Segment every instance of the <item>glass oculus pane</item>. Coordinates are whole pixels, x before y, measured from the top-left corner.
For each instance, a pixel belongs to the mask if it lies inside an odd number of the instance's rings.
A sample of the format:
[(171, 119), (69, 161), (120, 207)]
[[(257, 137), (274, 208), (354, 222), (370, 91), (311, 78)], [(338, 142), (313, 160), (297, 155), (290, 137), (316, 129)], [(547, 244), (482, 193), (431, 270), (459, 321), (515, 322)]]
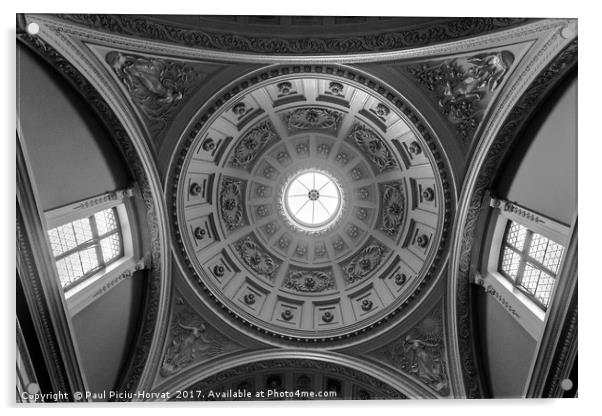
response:
[(287, 211), (293, 220), (301, 225), (308, 227), (317, 227), (325, 225), (334, 219), (340, 210), (341, 198), (340, 191), (334, 181), (327, 175), (320, 172), (310, 171), (301, 174), (292, 180), (286, 189), (285, 196), (285, 203)]

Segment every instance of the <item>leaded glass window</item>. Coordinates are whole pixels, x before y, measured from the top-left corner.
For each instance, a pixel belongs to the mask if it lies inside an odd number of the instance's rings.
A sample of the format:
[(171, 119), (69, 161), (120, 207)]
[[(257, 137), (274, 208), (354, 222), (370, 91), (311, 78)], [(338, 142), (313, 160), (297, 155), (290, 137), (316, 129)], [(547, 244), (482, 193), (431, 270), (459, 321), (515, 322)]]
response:
[(113, 207), (98, 212), (89, 217), (76, 220), (49, 230), (48, 234), (51, 247), (54, 256), (61, 285), (65, 290), (69, 289), (77, 283), (102, 270), (108, 265), (123, 256), (123, 244), (117, 211)]
[(564, 250), (563, 246), (513, 221), (508, 221), (500, 254), (499, 271), (502, 275), (512, 282), (514, 286), (527, 295), (545, 310), (549, 304), (560, 264)]

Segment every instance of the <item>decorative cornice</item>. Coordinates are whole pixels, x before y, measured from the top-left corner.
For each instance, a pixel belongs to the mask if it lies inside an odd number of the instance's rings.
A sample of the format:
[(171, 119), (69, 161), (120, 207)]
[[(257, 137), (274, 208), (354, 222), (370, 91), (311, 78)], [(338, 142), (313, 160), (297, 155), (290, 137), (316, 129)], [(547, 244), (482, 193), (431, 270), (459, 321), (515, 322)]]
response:
[(91, 83), (76, 69), (74, 65), (49, 44), (40, 37), (27, 34), (22, 34), (17, 38), (43, 58), (69, 82), (73, 85), (78, 92), (83, 96), (103, 122), (117, 144), (139, 187), (146, 214), (146, 222), (149, 228), (151, 245), (151, 266), (146, 295), (144, 310), (141, 315), (144, 319), (140, 326), (132, 356), (128, 361), (129, 365), (122, 380), (121, 391), (135, 391), (138, 387), (143, 372), (147, 362), (157, 326), (161, 321), (161, 316), (166, 312), (160, 308), (169, 286), (164, 279), (169, 279), (162, 269), (162, 257), (165, 253), (161, 246), (160, 230), (155, 198), (148, 175), (134, 145), (116, 114)]
[(64, 20), (99, 30), (124, 35), (183, 45), (191, 47), (258, 54), (282, 55), (289, 54), (336, 54), (363, 53), (413, 48), (456, 40), (519, 26), (531, 22), (531, 19), (517, 18), (454, 18), (435, 24), (429, 23), (417, 26), (410, 29), (351, 36), (296, 37), (273, 35), (267, 37), (248, 34), (238, 34), (226, 33), (204, 29), (189, 29), (158, 22), (148, 18), (131, 15), (63, 14), (56, 16)]
[(504, 201), (496, 199), (492, 201), (491, 205), (496, 208), (499, 208), (503, 211), (513, 213), (517, 215), (522, 217), (527, 220), (536, 223), (543, 223), (544, 221), (540, 216), (535, 213), (512, 202), (508, 201)]
[(459, 260), (457, 270), (452, 269), (451, 274), (457, 276), (449, 281), (455, 284), (454, 291), (457, 329), (459, 354), (467, 397), (476, 398), (484, 395), (480, 385), (472, 333), (471, 303), (469, 291), (469, 277), (471, 256), (477, 223), (482, 207), (483, 197), (491, 185), (499, 166), (512, 144), (517, 138), (522, 129), (552, 88), (577, 64), (577, 38), (575, 38), (546, 65), (519, 98), (497, 132), (493, 141), (485, 150), (484, 160), (475, 176), (474, 185), (464, 191), (465, 216), (460, 218), (458, 226), (461, 231), (461, 237), (459, 246)]

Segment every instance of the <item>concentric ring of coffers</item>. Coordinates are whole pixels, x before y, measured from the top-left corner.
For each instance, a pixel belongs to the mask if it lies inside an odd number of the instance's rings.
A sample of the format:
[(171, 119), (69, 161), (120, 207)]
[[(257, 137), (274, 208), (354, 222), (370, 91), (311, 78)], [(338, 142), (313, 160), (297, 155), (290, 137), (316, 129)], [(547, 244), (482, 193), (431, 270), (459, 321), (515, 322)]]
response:
[[(305, 74), (275, 77), (246, 89), (222, 104), (195, 135), (178, 170), (176, 216), (182, 254), (199, 282), (219, 306), (226, 308), (240, 320), (265, 333), (296, 341), (343, 339), (359, 334), (388, 320), (402, 307), (415, 299), (429, 273), (433, 272), (441, 250), (444, 224), (449, 214), (448, 183), (440, 177), (442, 162), (436, 160), (427, 141), (404, 112), (365, 85), (332, 75)], [(319, 218), (303, 209), (329, 196), (334, 204), (325, 204)], [(320, 196), (319, 187), (323, 185), (329, 189)], [(318, 175), (318, 185), (307, 183)]]

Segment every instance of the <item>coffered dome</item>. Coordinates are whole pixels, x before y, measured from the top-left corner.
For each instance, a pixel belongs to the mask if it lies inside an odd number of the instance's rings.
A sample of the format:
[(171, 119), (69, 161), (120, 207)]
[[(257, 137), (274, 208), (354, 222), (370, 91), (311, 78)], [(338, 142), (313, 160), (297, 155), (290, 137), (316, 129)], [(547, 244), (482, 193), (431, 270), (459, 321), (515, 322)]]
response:
[(193, 275), (213, 300), (235, 317), (262, 332), (297, 341), (339, 339), (362, 333), (387, 321), (403, 307), (417, 299), (423, 285), (435, 272), (450, 208), (444, 161), (437, 143), (408, 104), (397, 94), (385, 97), (377, 82), (316, 72), (294, 74), (285, 70), (251, 86), (234, 87), (227, 100), (218, 100), (201, 119), (206, 119), (185, 146), (175, 174), (175, 216), (182, 254)]

